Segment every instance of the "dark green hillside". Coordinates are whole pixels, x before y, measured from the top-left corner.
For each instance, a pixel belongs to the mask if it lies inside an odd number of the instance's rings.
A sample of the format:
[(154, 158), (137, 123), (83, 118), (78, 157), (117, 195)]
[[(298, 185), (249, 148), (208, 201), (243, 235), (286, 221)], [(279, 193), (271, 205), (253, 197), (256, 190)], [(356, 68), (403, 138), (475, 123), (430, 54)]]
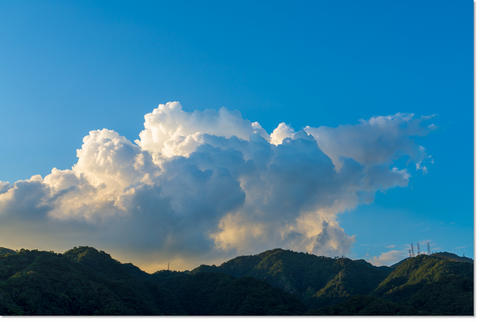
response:
[(448, 253), (424, 255), (406, 259), (390, 267), (376, 267), (363, 260), (324, 257), (278, 249), (267, 251), (257, 255), (237, 257), (217, 267), (203, 265), (190, 272), (160, 271), (150, 275), (131, 264), (123, 264), (113, 259), (106, 253), (90, 247), (77, 247), (62, 254), (33, 250), (15, 251), (0, 247), (0, 315), (300, 315), (304, 314), (333, 315), (473, 315), (473, 264), (471, 260)]
[(52, 252), (22, 250), (6, 256), (0, 256), (0, 315), (105, 315), (198, 314), (301, 314), (304, 310), (303, 305), (293, 297), (263, 282), (252, 279), (237, 279), (221, 274), (211, 274), (194, 276), (187, 273), (168, 273), (147, 274), (131, 264), (122, 264), (112, 258), (107, 254), (90, 247), (77, 247), (63, 254), (56, 254)]
[(356, 295), (347, 298), (343, 301), (332, 305), (313, 308), (309, 311), (309, 314), (322, 315), (414, 315), (418, 314), (414, 309), (401, 303), (397, 303), (377, 297), (369, 295)]
[[(141, 272), (138, 268), (132, 269), (130, 265), (123, 265), (112, 259), (107, 254), (99, 252), (92, 248), (82, 247), (71, 250), (63, 255), (50, 252), (23, 250), (14, 255), (0, 257), (0, 290), (3, 300), (0, 310), (2, 314), (148, 314), (159, 313), (157, 307), (162, 305), (155, 298), (163, 292), (147, 281), (148, 274)], [(142, 279), (139, 273), (144, 276)]]
[(184, 314), (193, 315), (210, 315), (214, 314), (223, 315), (296, 315), (303, 314), (305, 307), (298, 299), (278, 289), (273, 288), (267, 283), (249, 277), (235, 278), (225, 274), (208, 272), (195, 274), (189, 274), (177, 272), (162, 271), (152, 274), (160, 287), (170, 290), (170, 294), (176, 298), (180, 307), (184, 308)]
[(0, 247), (0, 256), (7, 255), (12, 255), (16, 254), (16, 252), (10, 249), (2, 247)]
[(363, 260), (355, 260), (355, 261), (345, 258), (337, 260), (341, 267), (340, 271), (321, 289), (313, 296), (318, 299), (329, 299), (336, 300), (349, 297), (353, 295), (366, 295), (372, 292), (377, 286), (391, 271), (391, 269), (387, 267), (377, 267), (370, 264)]
[(396, 267), (394, 271), (383, 281), (379, 285), (373, 294), (392, 301), (404, 303), (412, 307), (420, 314), (473, 314), (473, 264), (462, 258), (458, 260), (452, 256), (446, 257), (444, 253), (440, 257), (435, 254), (429, 256), (425, 255), (409, 258)]
[(345, 258), (336, 259), (280, 249), (274, 249), (257, 255), (237, 257), (219, 266), (207, 266), (203, 265), (192, 271), (192, 273), (205, 272), (221, 272), (232, 276), (241, 277), (246, 276), (263, 280), (286, 291), (301, 297), (305, 300), (328, 302), (332, 300), (359, 294), (367, 294), (375, 289), (380, 282), (390, 273), (391, 269), (387, 267), (376, 267), (363, 260), (352, 260)]
[(277, 249), (256, 255), (238, 257), (218, 266), (209, 266), (203, 265), (192, 271), (193, 274), (200, 272), (220, 272), (234, 276), (250, 276), (265, 281), (299, 297), (308, 307), (308, 314), (382, 314), (386, 315), (405, 314), (473, 314), (473, 260), (448, 253), (439, 253), (408, 258), (390, 267), (376, 267), (363, 260), (351, 260), (347, 258), (330, 258)]
[(274, 249), (257, 255), (237, 257), (217, 267), (203, 265), (192, 271), (194, 274), (200, 272), (208, 271), (213, 272), (220, 272), (237, 277), (242, 277), (246, 276), (260, 279), (294, 294), (302, 296), (306, 294), (311, 295), (324, 286), (338, 273), (340, 267), (334, 259), (279, 249)]

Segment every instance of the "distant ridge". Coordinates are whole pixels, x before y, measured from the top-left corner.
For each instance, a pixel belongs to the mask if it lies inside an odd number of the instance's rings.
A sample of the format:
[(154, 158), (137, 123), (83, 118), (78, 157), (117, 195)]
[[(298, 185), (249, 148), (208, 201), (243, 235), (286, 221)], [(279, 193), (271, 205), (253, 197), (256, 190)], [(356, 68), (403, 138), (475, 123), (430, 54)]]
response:
[(332, 258), (280, 249), (270, 250), (254, 255), (236, 257), (218, 266), (202, 265), (191, 271), (180, 272), (164, 271), (148, 274), (131, 264), (122, 264), (103, 251), (99, 251), (92, 247), (83, 246), (74, 248), (62, 254), (35, 250), (14, 251), (6, 248), (0, 248), (0, 314), (7, 315), (282, 315), (473, 315), (473, 260), (448, 253), (438, 253), (407, 258), (392, 266), (377, 267), (363, 260), (353, 260), (346, 258)]
[(446, 252), (439, 252), (431, 255), (431, 256), (449, 260), (460, 262), (464, 262), (473, 263), (473, 259), (463, 256), (461, 257), (455, 254)]
[(17, 253), (16, 251), (6, 248), (2, 247), (0, 247), (0, 256), (5, 255), (13, 255)]

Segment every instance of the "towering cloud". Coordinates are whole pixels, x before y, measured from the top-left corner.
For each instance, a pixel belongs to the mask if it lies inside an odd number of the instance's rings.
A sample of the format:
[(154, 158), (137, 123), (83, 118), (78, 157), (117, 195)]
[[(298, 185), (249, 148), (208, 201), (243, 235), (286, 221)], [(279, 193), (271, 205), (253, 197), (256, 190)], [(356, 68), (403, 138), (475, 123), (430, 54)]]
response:
[(398, 164), (398, 159), (405, 156), (416, 164), (417, 169), (427, 170), (423, 162), (429, 158), (423, 147), (416, 144), (413, 138), (429, 133), (428, 118), (416, 118), (410, 114), (375, 117), (355, 125), (342, 125), (338, 127), (307, 127), (297, 132), (282, 122), (270, 135), (258, 123), (246, 120), (238, 113), (226, 109), (185, 112), (177, 101), (161, 105), (145, 116), (145, 128), (134, 143), (114, 131), (105, 129), (92, 131), (83, 139), (83, 145), (77, 152), (78, 161), (71, 169), (63, 170), (54, 169), (44, 178), (37, 176), (11, 184), (0, 181), (0, 220), (40, 241), (48, 226), (48, 234), (65, 239), (72, 238), (65, 230), (72, 232), (80, 243), (157, 256), (176, 256), (185, 261), (201, 256), (205, 259), (280, 247), (326, 255), (346, 255), (354, 241), (354, 236), (348, 236), (337, 222), (337, 215), (360, 204), (373, 201), (376, 191), (409, 184), (410, 172)]

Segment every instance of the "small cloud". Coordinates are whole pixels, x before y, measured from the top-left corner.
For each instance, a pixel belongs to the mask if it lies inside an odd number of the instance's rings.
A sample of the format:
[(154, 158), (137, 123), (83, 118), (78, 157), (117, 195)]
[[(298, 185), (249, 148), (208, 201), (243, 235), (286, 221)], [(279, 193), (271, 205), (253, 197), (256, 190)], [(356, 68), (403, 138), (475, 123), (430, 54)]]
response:
[(405, 251), (399, 250), (392, 250), (382, 253), (378, 256), (374, 256), (371, 260), (369, 260), (373, 265), (378, 266), (389, 266), (398, 262), (406, 257), (405, 255)]

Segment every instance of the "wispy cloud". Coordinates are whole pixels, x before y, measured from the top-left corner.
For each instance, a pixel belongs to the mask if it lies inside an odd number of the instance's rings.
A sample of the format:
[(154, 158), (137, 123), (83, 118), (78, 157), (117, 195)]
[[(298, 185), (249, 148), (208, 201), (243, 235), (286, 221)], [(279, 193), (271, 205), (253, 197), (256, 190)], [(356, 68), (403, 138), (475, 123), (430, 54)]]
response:
[(396, 263), (401, 260), (407, 257), (405, 254), (407, 252), (400, 250), (390, 250), (372, 258), (370, 261), (373, 265), (380, 266), (389, 266)]

